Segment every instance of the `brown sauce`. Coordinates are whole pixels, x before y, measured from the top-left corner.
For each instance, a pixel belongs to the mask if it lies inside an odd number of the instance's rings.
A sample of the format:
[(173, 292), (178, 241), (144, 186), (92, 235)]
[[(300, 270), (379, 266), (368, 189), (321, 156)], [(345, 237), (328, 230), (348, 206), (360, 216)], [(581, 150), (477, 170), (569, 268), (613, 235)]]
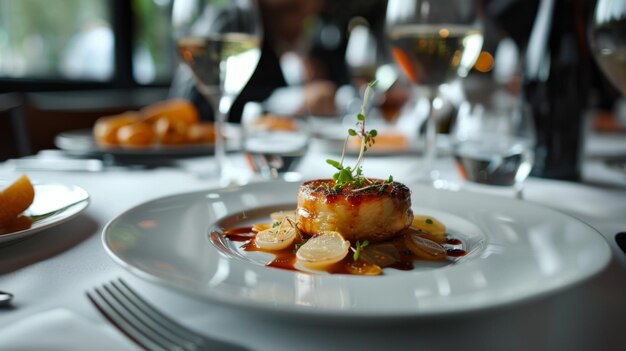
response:
[[(267, 266), (281, 269), (292, 270), (296, 270), (296, 246), (304, 241), (302, 240), (296, 240), (292, 246), (286, 249), (275, 251), (264, 250), (257, 247), (254, 240), (256, 234), (250, 226), (224, 230), (223, 235), (234, 242), (244, 242), (241, 246), (242, 250), (250, 252), (253, 251), (266, 252), (274, 255), (275, 257)], [(393, 259), (388, 260), (385, 264), (380, 265), (381, 268), (390, 268), (407, 271), (412, 270), (419, 261), (429, 261), (426, 259), (418, 257), (405, 245), (404, 235), (381, 243), (373, 244), (365, 248), (363, 252), (373, 254), (376, 250), (380, 250), (385, 245), (387, 249), (391, 248)], [(375, 265), (369, 263), (362, 259), (354, 261), (352, 251), (341, 261), (325, 268), (328, 273), (337, 274), (367, 274), (363, 272), (372, 272), (376, 270)], [(467, 253), (462, 247), (462, 241), (456, 238), (447, 237), (445, 242), (442, 246), (445, 250), (446, 254), (446, 258), (458, 258), (466, 255)]]
[(446, 244), (451, 245), (462, 245), (462, 244), (461, 240), (454, 238), (447, 238), (446, 240)]
[(242, 227), (224, 230), (223, 235), (232, 241), (241, 242), (245, 242), (250, 240), (254, 238), (255, 234), (252, 230), (251, 225), (246, 227)]

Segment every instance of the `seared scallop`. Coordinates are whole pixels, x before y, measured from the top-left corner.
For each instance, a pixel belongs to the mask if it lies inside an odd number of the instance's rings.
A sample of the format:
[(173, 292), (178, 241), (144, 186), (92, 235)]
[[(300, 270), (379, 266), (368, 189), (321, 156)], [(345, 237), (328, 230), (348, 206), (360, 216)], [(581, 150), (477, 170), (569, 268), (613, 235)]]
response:
[(377, 179), (358, 187), (350, 186), (345, 186), (338, 190), (333, 189), (335, 182), (329, 179), (307, 181), (300, 187), (297, 197), (296, 221), (299, 230), (306, 235), (311, 236), (328, 231), (337, 231), (347, 240), (353, 242), (358, 240), (381, 241), (394, 237), (409, 226), (413, 219), (413, 213), (411, 209), (410, 191), (404, 184), (396, 182), (387, 183), (383, 180)]

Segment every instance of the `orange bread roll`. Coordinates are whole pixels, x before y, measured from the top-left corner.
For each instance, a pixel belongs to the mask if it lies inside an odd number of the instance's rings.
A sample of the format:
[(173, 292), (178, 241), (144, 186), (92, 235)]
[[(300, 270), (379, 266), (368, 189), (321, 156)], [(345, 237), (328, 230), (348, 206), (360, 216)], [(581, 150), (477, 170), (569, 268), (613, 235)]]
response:
[(164, 116), (163, 117), (159, 117), (154, 126), (158, 142), (165, 145), (175, 145), (188, 143), (188, 138), (187, 136), (190, 125), (189, 124), (179, 120), (173, 120)]
[(136, 122), (140, 115), (136, 112), (130, 111), (117, 115), (101, 117), (96, 122), (93, 131), (94, 137), (97, 143), (101, 145), (117, 145), (119, 142), (117, 135), (118, 130), (122, 127)]
[(194, 105), (190, 101), (183, 99), (171, 99), (149, 105), (140, 110), (140, 112), (146, 122), (151, 123), (155, 123), (159, 118), (166, 117), (172, 122), (177, 121), (183, 122), (189, 124), (193, 124), (198, 122), (199, 118), (198, 112)]
[(123, 146), (134, 147), (143, 147), (151, 145), (155, 143), (156, 139), (156, 134), (153, 127), (149, 124), (141, 122), (131, 124), (120, 127), (117, 133), (117, 137), (119, 144)]
[(209, 122), (204, 122), (202, 123), (194, 124), (189, 127), (187, 136), (190, 143), (214, 143), (216, 138), (215, 131), (215, 127), (213, 123)]

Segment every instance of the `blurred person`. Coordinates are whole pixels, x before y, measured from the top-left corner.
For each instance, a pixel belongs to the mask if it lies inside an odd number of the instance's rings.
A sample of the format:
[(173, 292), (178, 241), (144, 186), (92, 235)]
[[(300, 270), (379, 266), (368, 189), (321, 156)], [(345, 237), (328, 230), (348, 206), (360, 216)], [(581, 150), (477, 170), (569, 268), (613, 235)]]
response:
[[(240, 122), (244, 106), (248, 101), (263, 102), (266, 109), (290, 115), (306, 115), (331, 116), (336, 115), (335, 95), (339, 86), (352, 84), (345, 60), (345, 53), (350, 21), (357, 17), (368, 21), (372, 30), (381, 35), (383, 31), (386, 0), (350, 0), (341, 2), (322, 0), (303, 1), (299, 0), (258, 0), (263, 26), (264, 37), (261, 57), (254, 73), (246, 86), (234, 102), (229, 115), (229, 122)], [(198, 105), (202, 115), (212, 119), (212, 110), (206, 101), (192, 85), (191, 72), (184, 72), (187, 68), (181, 68), (173, 83), (172, 95), (190, 97)]]
[[(248, 101), (262, 102), (268, 99), (275, 91), (278, 95), (273, 99), (280, 105), (281, 101), (290, 103), (289, 108), (276, 107), (286, 113), (295, 114), (311, 113), (316, 114), (333, 114), (335, 86), (332, 82), (316, 78), (305, 58), (310, 39), (308, 35), (312, 30), (324, 1), (274, 0), (259, 0), (259, 10), (263, 25), (264, 36), (261, 51), (261, 56), (255, 71), (243, 90), (233, 103), (228, 120), (230, 122), (240, 122), (244, 106)], [(192, 99), (205, 119), (213, 119), (213, 111), (208, 102), (193, 85), (189, 69), (181, 65), (174, 78), (170, 95)], [(300, 61), (300, 68), (292, 69), (289, 75), (290, 80), (289, 84), (281, 65), (281, 57), (288, 54)], [(288, 85), (298, 89), (281, 90), (276, 89), (289, 87)]]

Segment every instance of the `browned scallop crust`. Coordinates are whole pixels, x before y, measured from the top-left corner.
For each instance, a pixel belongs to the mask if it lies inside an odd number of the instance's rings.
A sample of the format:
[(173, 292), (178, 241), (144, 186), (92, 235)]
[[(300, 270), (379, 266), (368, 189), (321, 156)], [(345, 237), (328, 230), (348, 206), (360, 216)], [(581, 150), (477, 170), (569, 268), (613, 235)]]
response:
[(375, 183), (358, 188), (346, 187), (340, 190), (332, 190), (335, 183), (332, 179), (320, 179), (304, 182), (300, 188), (297, 197), (296, 219), (299, 230), (310, 237), (324, 231), (338, 231), (345, 239), (353, 242), (357, 240), (382, 241), (394, 237), (411, 224), (413, 217), (413, 213), (411, 209), (411, 192), (404, 184), (396, 182), (385, 184), (383, 180), (377, 179), (371, 180)]

